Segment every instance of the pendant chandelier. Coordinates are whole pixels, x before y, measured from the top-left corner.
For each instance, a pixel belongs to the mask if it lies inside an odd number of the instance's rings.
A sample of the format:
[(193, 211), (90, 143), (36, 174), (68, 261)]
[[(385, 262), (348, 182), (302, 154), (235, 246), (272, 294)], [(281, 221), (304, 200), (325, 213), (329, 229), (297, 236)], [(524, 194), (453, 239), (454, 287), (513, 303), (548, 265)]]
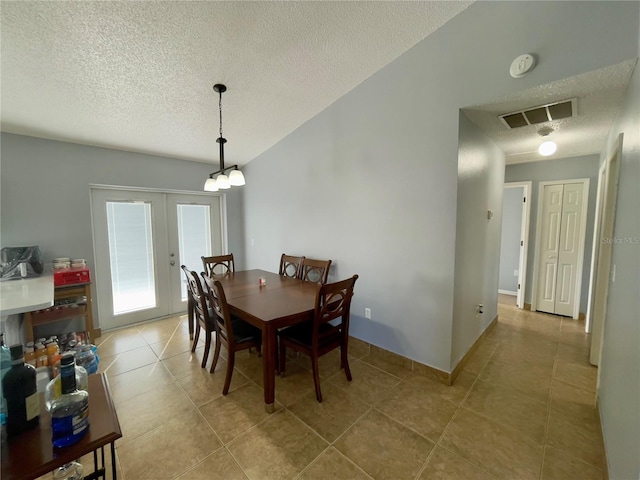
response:
[[(219, 170), (210, 174), (204, 185), (204, 190), (214, 192), (220, 190), (228, 189), (232, 186), (240, 186), (245, 185), (245, 180), (244, 176), (236, 164), (225, 168), (224, 161), (224, 145), (227, 140), (223, 138), (222, 123), (222, 93), (226, 91), (226, 86), (222, 84), (215, 84), (212, 89), (219, 94), (219, 116), (220, 120), (219, 137), (216, 141), (219, 145)], [(227, 177), (225, 172), (228, 170), (232, 170)]]

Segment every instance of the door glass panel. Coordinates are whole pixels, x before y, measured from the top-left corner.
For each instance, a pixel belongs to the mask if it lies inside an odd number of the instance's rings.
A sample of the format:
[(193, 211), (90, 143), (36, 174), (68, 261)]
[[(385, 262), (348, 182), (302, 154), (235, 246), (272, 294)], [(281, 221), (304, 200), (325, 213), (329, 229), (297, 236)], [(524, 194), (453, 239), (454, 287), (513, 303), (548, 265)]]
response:
[(111, 278), (113, 297), (113, 314), (117, 315), (156, 307), (156, 289), (154, 273), (154, 258), (151, 213), (151, 204), (146, 202), (122, 202), (106, 201)]
[[(191, 270), (193, 270), (199, 273), (203, 270), (201, 256), (210, 256), (212, 246), (210, 216), (210, 205), (178, 204), (177, 209), (179, 253), (180, 262)], [(187, 295), (186, 278), (181, 270), (181, 300), (187, 301)]]

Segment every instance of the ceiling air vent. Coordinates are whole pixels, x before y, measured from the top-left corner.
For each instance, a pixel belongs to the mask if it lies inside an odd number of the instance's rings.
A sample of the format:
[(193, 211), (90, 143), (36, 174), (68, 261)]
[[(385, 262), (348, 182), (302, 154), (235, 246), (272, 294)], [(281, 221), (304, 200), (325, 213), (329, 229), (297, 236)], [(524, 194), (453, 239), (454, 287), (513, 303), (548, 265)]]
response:
[(529, 125), (533, 125), (576, 116), (577, 97), (568, 100), (530, 108), (525, 110), (518, 111), (500, 115), (499, 118), (508, 129), (512, 129)]

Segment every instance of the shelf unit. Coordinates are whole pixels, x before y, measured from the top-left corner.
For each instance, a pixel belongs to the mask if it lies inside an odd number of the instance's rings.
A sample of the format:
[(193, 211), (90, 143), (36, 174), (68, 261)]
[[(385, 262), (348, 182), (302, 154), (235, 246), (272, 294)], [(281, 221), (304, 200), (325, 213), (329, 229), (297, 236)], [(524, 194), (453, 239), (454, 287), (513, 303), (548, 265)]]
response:
[(54, 306), (58, 301), (85, 296), (87, 300), (85, 305), (75, 307), (55, 309), (47, 309), (29, 312), (25, 312), (25, 331), (27, 342), (34, 341), (34, 327), (41, 325), (77, 317), (84, 317), (85, 328), (89, 333), (92, 341), (96, 338), (101, 336), (101, 330), (98, 328), (94, 328), (92, 308), (91, 283), (84, 283), (82, 284), (77, 284), (58, 286), (54, 288)]

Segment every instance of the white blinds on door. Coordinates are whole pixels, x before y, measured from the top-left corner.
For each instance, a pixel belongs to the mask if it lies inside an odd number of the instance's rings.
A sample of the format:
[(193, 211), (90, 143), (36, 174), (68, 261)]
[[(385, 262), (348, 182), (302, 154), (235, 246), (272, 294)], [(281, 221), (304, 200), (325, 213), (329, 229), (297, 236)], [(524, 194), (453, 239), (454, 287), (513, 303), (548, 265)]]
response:
[[(179, 257), (182, 263), (190, 269), (199, 273), (203, 270), (201, 256), (210, 256), (212, 247), (210, 213), (210, 205), (178, 204), (177, 208), (179, 251)], [(184, 302), (187, 298), (187, 294), (186, 279), (181, 271), (181, 297)]]

